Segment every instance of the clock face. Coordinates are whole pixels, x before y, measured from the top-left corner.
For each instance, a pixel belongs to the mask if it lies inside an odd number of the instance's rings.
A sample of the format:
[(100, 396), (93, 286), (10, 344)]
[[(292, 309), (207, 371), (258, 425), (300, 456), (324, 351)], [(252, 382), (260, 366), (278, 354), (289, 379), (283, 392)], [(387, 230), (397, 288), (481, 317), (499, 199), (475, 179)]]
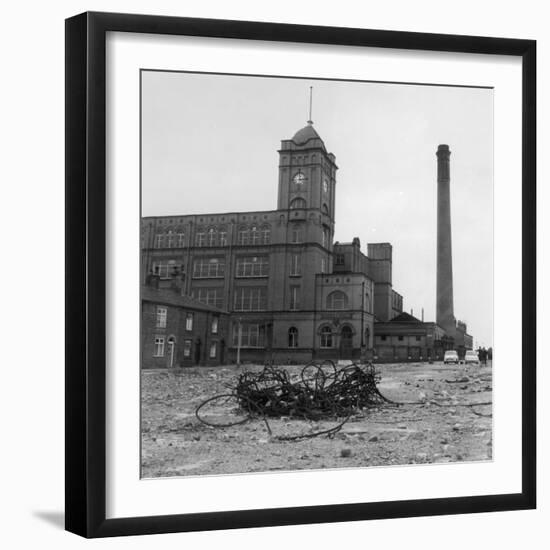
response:
[(298, 172), (298, 173), (294, 175), (293, 180), (294, 183), (298, 185), (302, 185), (305, 181), (305, 176), (302, 172)]
[(329, 185), (328, 186), (328, 182), (325, 178), (323, 181), (323, 189), (324, 193), (328, 193)]

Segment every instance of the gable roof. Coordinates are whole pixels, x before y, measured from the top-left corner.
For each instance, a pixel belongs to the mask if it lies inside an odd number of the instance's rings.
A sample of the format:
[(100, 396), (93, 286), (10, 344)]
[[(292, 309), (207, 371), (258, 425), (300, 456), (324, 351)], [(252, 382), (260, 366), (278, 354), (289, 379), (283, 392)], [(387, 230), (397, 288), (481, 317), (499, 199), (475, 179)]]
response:
[(398, 323), (419, 324), (423, 324), (423, 322), (415, 317), (405, 312), (403, 312), (398, 315), (390, 320), (389, 322), (392, 323)]

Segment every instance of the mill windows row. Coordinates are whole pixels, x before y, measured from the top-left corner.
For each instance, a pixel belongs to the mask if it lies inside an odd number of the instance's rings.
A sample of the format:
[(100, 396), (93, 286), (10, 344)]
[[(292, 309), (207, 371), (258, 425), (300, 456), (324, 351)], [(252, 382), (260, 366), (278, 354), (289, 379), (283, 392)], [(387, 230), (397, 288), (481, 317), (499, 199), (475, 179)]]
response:
[[(225, 246), (229, 245), (228, 229), (223, 225), (222, 227), (198, 227), (195, 233), (194, 240), (195, 247), (208, 247)], [(240, 226), (237, 231), (237, 243), (240, 245), (259, 245), (270, 244), (271, 240), (271, 229), (269, 225), (263, 225), (261, 226), (254, 225), (250, 226)], [(153, 247), (158, 249), (165, 248), (182, 248), (192, 243), (187, 243), (186, 239), (186, 235), (184, 231), (169, 231), (163, 232), (158, 232), (154, 235), (153, 242)]]

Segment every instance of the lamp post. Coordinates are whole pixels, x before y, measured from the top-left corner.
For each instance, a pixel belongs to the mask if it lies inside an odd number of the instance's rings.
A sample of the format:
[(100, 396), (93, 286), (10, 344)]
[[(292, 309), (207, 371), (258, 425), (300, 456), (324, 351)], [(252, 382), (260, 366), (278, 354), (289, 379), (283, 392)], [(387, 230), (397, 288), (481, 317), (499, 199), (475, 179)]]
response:
[(240, 316), (238, 319), (238, 331), (237, 352), (237, 365), (239, 368), (240, 364), (240, 354), (242, 342), (242, 319)]
[(364, 331), (364, 309), (365, 287), (365, 281), (362, 281), (361, 288), (362, 288), (361, 311), (361, 347), (363, 353), (363, 351), (365, 346)]

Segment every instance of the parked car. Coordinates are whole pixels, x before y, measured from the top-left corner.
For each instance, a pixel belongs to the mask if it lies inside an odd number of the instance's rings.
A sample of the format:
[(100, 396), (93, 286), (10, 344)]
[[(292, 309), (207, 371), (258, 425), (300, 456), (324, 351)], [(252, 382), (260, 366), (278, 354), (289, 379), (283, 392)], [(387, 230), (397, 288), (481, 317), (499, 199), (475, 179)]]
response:
[(471, 363), (479, 365), (480, 363), (479, 357), (476, 351), (472, 350), (467, 350), (465, 354), (464, 361), (466, 364)]
[(459, 358), (457, 352), (454, 350), (446, 350), (444, 356), (443, 363), (446, 364), (450, 363), (459, 364)]

